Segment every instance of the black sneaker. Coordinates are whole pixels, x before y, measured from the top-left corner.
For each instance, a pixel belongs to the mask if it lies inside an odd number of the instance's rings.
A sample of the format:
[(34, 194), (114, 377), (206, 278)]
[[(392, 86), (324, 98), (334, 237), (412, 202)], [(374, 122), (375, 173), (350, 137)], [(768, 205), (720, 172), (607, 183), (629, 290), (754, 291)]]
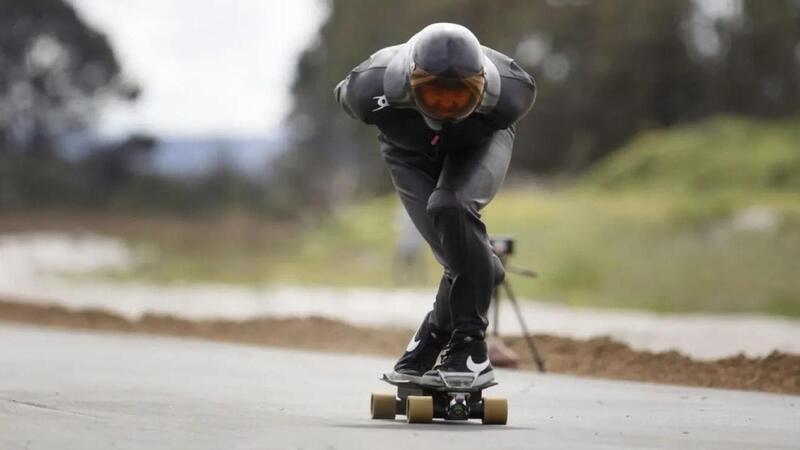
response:
[(465, 387), (482, 386), (494, 381), (494, 375), (493, 368), (489, 360), (487, 346), (485, 340), (469, 336), (462, 336), (454, 335), (443, 351), (441, 363), (422, 376), (422, 383), (438, 386), (445, 385), (451, 387)]
[(392, 373), (387, 375), (390, 379), (398, 381), (408, 381), (420, 383), (422, 375), (433, 367), (440, 353), (449, 339), (449, 334), (433, 330), (428, 323), (430, 312), (425, 318), (417, 331), (409, 342), (405, 352), (395, 365)]

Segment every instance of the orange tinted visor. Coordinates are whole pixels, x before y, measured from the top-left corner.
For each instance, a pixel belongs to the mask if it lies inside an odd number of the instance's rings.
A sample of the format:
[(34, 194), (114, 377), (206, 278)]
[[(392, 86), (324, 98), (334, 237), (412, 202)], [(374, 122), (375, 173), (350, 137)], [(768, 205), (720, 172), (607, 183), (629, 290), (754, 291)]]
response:
[(439, 120), (446, 120), (461, 119), (471, 114), (477, 107), (481, 100), (485, 86), (485, 78), (483, 72), (463, 78), (456, 79), (439, 77), (428, 73), (418, 68), (414, 68), (411, 74), (410, 83), (412, 92), (417, 106), (424, 115)]

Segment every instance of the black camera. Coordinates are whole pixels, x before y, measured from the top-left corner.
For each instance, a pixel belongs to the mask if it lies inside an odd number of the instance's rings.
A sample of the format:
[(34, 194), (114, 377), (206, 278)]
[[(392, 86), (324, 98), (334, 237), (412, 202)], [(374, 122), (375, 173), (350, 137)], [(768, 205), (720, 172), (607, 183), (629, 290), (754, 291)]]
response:
[(494, 252), (499, 256), (505, 256), (514, 254), (515, 241), (513, 237), (501, 236), (496, 237), (490, 237), (490, 243), (492, 247)]

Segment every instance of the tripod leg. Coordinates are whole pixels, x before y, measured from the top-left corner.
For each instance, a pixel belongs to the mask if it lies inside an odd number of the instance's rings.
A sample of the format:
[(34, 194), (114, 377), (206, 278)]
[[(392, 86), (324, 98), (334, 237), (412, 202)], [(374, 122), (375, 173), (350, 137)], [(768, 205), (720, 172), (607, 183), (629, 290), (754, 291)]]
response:
[(503, 281), (503, 285), (506, 291), (506, 293), (514, 308), (525, 339), (530, 350), (534, 361), (536, 363), (537, 367), (540, 372), (545, 372), (545, 367), (544, 362), (540, 355), (531, 335), (528, 330), (516, 298), (513, 293), (509, 284), (508, 281)]

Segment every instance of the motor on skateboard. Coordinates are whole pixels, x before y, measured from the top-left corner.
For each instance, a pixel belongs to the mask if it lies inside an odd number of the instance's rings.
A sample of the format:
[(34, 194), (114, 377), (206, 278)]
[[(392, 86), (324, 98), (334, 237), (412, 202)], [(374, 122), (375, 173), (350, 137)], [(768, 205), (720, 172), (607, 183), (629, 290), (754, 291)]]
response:
[(508, 412), (507, 399), (482, 397), (483, 390), (497, 384), (493, 382), (475, 386), (453, 380), (449, 383), (443, 380), (442, 386), (436, 386), (403, 380), (394, 380), (383, 374), (379, 379), (397, 387), (397, 394), (373, 393), (371, 397), (371, 418), (376, 419), (394, 419), (396, 415), (405, 415), (408, 423), (429, 423), (435, 418), (449, 420), (481, 419), (483, 424), (506, 424)]

